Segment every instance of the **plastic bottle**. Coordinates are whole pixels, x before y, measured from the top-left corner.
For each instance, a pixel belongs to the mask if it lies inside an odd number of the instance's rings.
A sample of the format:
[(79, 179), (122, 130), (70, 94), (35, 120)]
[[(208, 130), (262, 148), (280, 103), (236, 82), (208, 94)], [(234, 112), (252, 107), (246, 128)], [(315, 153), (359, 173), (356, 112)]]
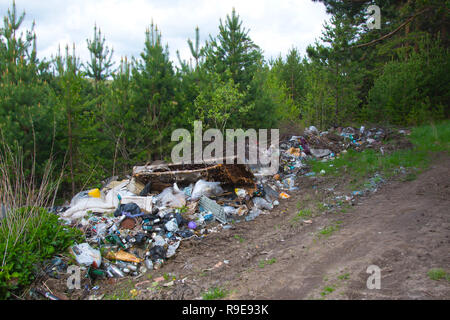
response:
[(153, 268), (153, 263), (151, 259), (150, 258), (146, 258), (145, 261), (145, 265), (148, 270), (152, 270)]

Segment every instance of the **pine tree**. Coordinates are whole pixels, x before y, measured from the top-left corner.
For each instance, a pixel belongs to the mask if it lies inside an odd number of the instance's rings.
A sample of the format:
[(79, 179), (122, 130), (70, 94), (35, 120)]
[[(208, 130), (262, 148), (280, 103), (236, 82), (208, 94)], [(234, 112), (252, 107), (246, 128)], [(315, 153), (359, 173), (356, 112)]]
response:
[(111, 75), (114, 62), (112, 61), (112, 57), (114, 50), (109, 48), (105, 43), (106, 40), (104, 36), (102, 37), (100, 27), (97, 32), (97, 27), (95, 24), (94, 29), (94, 38), (91, 40), (87, 38), (87, 46), (90, 53), (90, 60), (86, 67), (86, 75), (94, 80), (97, 88), (98, 83), (105, 80)]
[(286, 62), (280, 57), (274, 62), (272, 68), (272, 72), (276, 74), (279, 79), (284, 83), (289, 92), (289, 96), (295, 104), (299, 105), (304, 97), (304, 84), (305, 80), (304, 69), (301, 56), (296, 48), (291, 48), (286, 57)]
[[(19, 15), (14, 0), (11, 8), (3, 19), (3, 25), (0, 29), (0, 128), (2, 137), (9, 146), (16, 145), (23, 149), (25, 159), (30, 162), (34, 155), (38, 164), (37, 173), (42, 166), (44, 159), (48, 159), (52, 142), (52, 135), (53, 129), (52, 112), (49, 104), (50, 86), (39, 78), (39, 72), (45, 73), (46, 64), (42, 63), (37, 59), (36, 46), (36, 36), (34, 32), (34, 22), (30, 30), (26, 30), (24, 35), (20, 30), (25, 17), (25, 12)], [(35, 150), (39, 146), (39, 153)]]
[(112, 174), (126, 174), (135, 160), (132, 156), (139, 152), (141, 137), (140, 138), (141, 129), (139, 125), (139, 117), (132, 103), (132, 91), (133, 81), (131, 72), (132, 68), (132, 64), (128, 61), (127, 57), (121, 59), (119, 66), (112, 76), (113, 80), (106, 96), (105, 121), (104, 127), (110, 142), (109, 146), (114, 146), (112, 161)]
[(56, 81), (59, 92), (57, 96), (58, 103), (61, 114), (65, 114), (66, 118), (65, 121), (67, 125), (67, 149), (69, 160), (70, 180), (72, 195), (74, 195), (76, 190), (76, 182), (75, 173), (77, 165), (78, 149), (78, 136), (77, 131), (82, 128), (77, 128), (81, 111), (82, 98), (81, 97), (81, 76), (80, 72), (81, 64), (75, 53), (75, 44), (73, 44), (72, 54), (69, 54), (69, 46), (65, 47), (65, 56), (61, 56), (60, 49), (54, 60), (54, 64), (56, 73)]
[(168, 147), (164, 144), (165, 138), (170, 137), (171, 129), (171, 122), (177, 118), (177, 107), (178, 103), (175, 98), (176, 90), (178, 85), (176, 77), (169, 57), (168, 46), (163, 47), (161, 40), (161, 34), (156, 26), (152, 23), (149, 29), (146, 30), (145, 37), (145, 47), (132, 71), (133, 77), (135, 81), (134, 88), (134, 105), (143, 130), (141, 137), (139, 137), (141, 150), (140, 159), (142, 161), (154, 160), (157, 157), (162, 158)]
[(358, 94), (359, 86), (363, 73), (358, 62), (358, 56), (359, 52), (350, 50), (357, 36), (357, 29), (351, 25), (350, 21), (341, 15), (336, 15), (331, 18), (330, 23), (325, 24), (321, 39), (324, 44), (316, 43), (315, 47), (311, 46), (307, 47), (307, 52), (313, 63), (326, 67), (328, 90), (331, 89), (334, 101), (333, 105), (334, 113), (325, 113), (326, 121), (326, 125), (338, 125), (344, 120), (350, 120), (352, 115), (358, 111), (359, 101)]
[[(205, 59), (205, 66), (208, 71), (226, 75), (225, 71), (229, 70), (232, 78), (235, 84), (239, 85), (241, 91), (245, 91), (250, 83), (257, 69), (262, 63), (262, 53), (258, 46), (254, 43), (248, 35), (249, 31), (243, 27), (239, 16), (233, 8), (231, 15), (227, 15), (225, 24), (220, 19), (219, 32), (216, 39), (211, 36), (204, 49)], [(221, 79), (226, 81), (229, 79)]]

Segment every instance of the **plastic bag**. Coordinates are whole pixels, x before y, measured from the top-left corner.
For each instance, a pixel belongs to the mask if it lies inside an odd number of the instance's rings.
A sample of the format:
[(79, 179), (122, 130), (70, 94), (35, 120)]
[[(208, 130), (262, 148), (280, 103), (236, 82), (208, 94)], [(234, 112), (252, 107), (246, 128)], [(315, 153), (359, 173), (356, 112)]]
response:
[(129, 203), (125, 204), (121, 204), (116, 210), (114, 214), (115, 217), (121, 216), (125, 214), (131, 215), (132, 216), (136, 216), (140, 214), (141, 212), (140, 207), (135, 203)]
[(101, 193), (99, 189), (93, 189), (91, 190), (81, 191), (74, 196), (71, 201), (70, 204), (71, 207), (76, 205), (82, 201), (88, 199), (92, 199), (92, 200), (101, 198)]
[(236, 214), (237, 209), (231, 206), (224, 206), (223, 208), (225, 213), (228, 215), (232, 215)]
[(235, 192), (238, 197), (243, 199), (244, 198), (246, 197), (247, 193), (245, 189), (239, 188), (235, 188)]
[(105, 236), (106, 233), (108, 228), (108, 225), (104, 223), (100, 223), (96, 225), (95, 224), (94, 228), (97, 234), (97, 236), (101, 238)]
[(170, 207), (177, 208), (182, 207), (187, 204), (186, 203), (185, 194), (182, 192), (177, 188), (175, 189), (171, 187), (167, 187), (169, 188), (164, 189), (156, 198), (157, 203), (161, 206), (164, 207)]
[(169, 258), (175, 255), (176, 251), (178, 248), (180, 244), (180, 241), (179, 241), (172, 245), (169, 245), (167, 250), (166, 257), (167, 258)]
[(258, 216), (261, 214), (261, 210), (257, 209), (259, 208), (254, 207), (245, 218), (245, 219), (247, 222), (253, 220)]
[(308, 127), (308, 128), (304, 130), (304, 133), (308, 135), (313, 134), (318, 135), (319, 133), (318, 129), (314, 126), (312, 126)]
[(192, 192), (192, 194), (191, 199), (195, 201), (201, 198), (201, 196), (211, 197), (212, 196), (217, 196), (223, 193), (224, 193), (224, 191), (220, 186), (220, 182), (209, 182), (202, 179), (198, 181), (197, 181)]
[(92, 248), (88, 243), (81, 243), (83, 244), (76, 245), (71, 247), (71, 251), (72, 253), (75, 257), (78, 264), (83, 265), (88, 267), (88, 266), (92, 265), (97, 268), (100, 267), (102, 258), (101, 255), (100, 251)]
[(183, 191), (184, 192), (186, 196), (190, 197), (192, 194), (193, 189), (194, 185), (192, 184), (188, 185), (190, 186), (184, 188)]
[(238, 216), (242, 216), (248, 213), (248, 209), (246, 205), (244, 205), (240, 206), (236, 211), (236, 213)]
[(166, 230), (170, 232), (176, 232), (178, 230), (178, 226), (177, 221), (174, 217), (172, 220), (168, 221), (165, 225)]
[(252, 199), (254, 204), (258, 209), (262, 209), (271, 210), (273, 209), (273, 205), (269, 202), (262, 198), (258, 197), (255, 197)]
[(164, 246), (166, 243), (165, 239), (161, 236), (160, 235), (156, 235), (153, 239), (153, 246)]

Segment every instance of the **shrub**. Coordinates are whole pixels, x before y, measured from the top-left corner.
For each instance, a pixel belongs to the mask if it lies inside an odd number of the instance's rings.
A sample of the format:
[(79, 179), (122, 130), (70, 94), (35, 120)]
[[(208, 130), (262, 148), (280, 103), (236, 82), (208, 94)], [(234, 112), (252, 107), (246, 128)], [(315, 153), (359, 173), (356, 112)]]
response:
[[(63, 225), (58, 221), (58, 216), (49, 212), (43, 208), (25, 207), (19, 209), (14, 212), (9, 212), (7, 217), (3, 220), (0, 229), (0, 260), (2, 263), (0, 271), (0, 299), (4, 299), (10, 297), (10, 292), (20, 289), (32, 282), (38, 270), (39, 264), (46, 259), (51, 258), (53, 255), (66, 249), (73, 244), (82, 240), (82, 231)], [(26, 221), (22, 231), (20, 228), (19, 220)], [(17, 233), (21, 231), (21, 235), (20, 237), (16, 237)]]

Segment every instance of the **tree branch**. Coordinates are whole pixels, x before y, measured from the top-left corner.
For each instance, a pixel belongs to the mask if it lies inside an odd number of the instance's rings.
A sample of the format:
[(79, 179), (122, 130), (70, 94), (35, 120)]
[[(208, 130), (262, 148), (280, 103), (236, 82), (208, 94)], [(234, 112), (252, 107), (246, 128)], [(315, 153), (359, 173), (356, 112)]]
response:
[(400, 30), (405, 26), (411, 22), (418, 16), (431, 9), (431, 7), (427, 7), (409, 18), (393, 31), (377, 39), (375, 39), (367, 43), (361, 44), (354, 46), (350, 47), (353, 48), (359, 48), (372, 45), (389, 37), (390, 37), (396, 33)]

